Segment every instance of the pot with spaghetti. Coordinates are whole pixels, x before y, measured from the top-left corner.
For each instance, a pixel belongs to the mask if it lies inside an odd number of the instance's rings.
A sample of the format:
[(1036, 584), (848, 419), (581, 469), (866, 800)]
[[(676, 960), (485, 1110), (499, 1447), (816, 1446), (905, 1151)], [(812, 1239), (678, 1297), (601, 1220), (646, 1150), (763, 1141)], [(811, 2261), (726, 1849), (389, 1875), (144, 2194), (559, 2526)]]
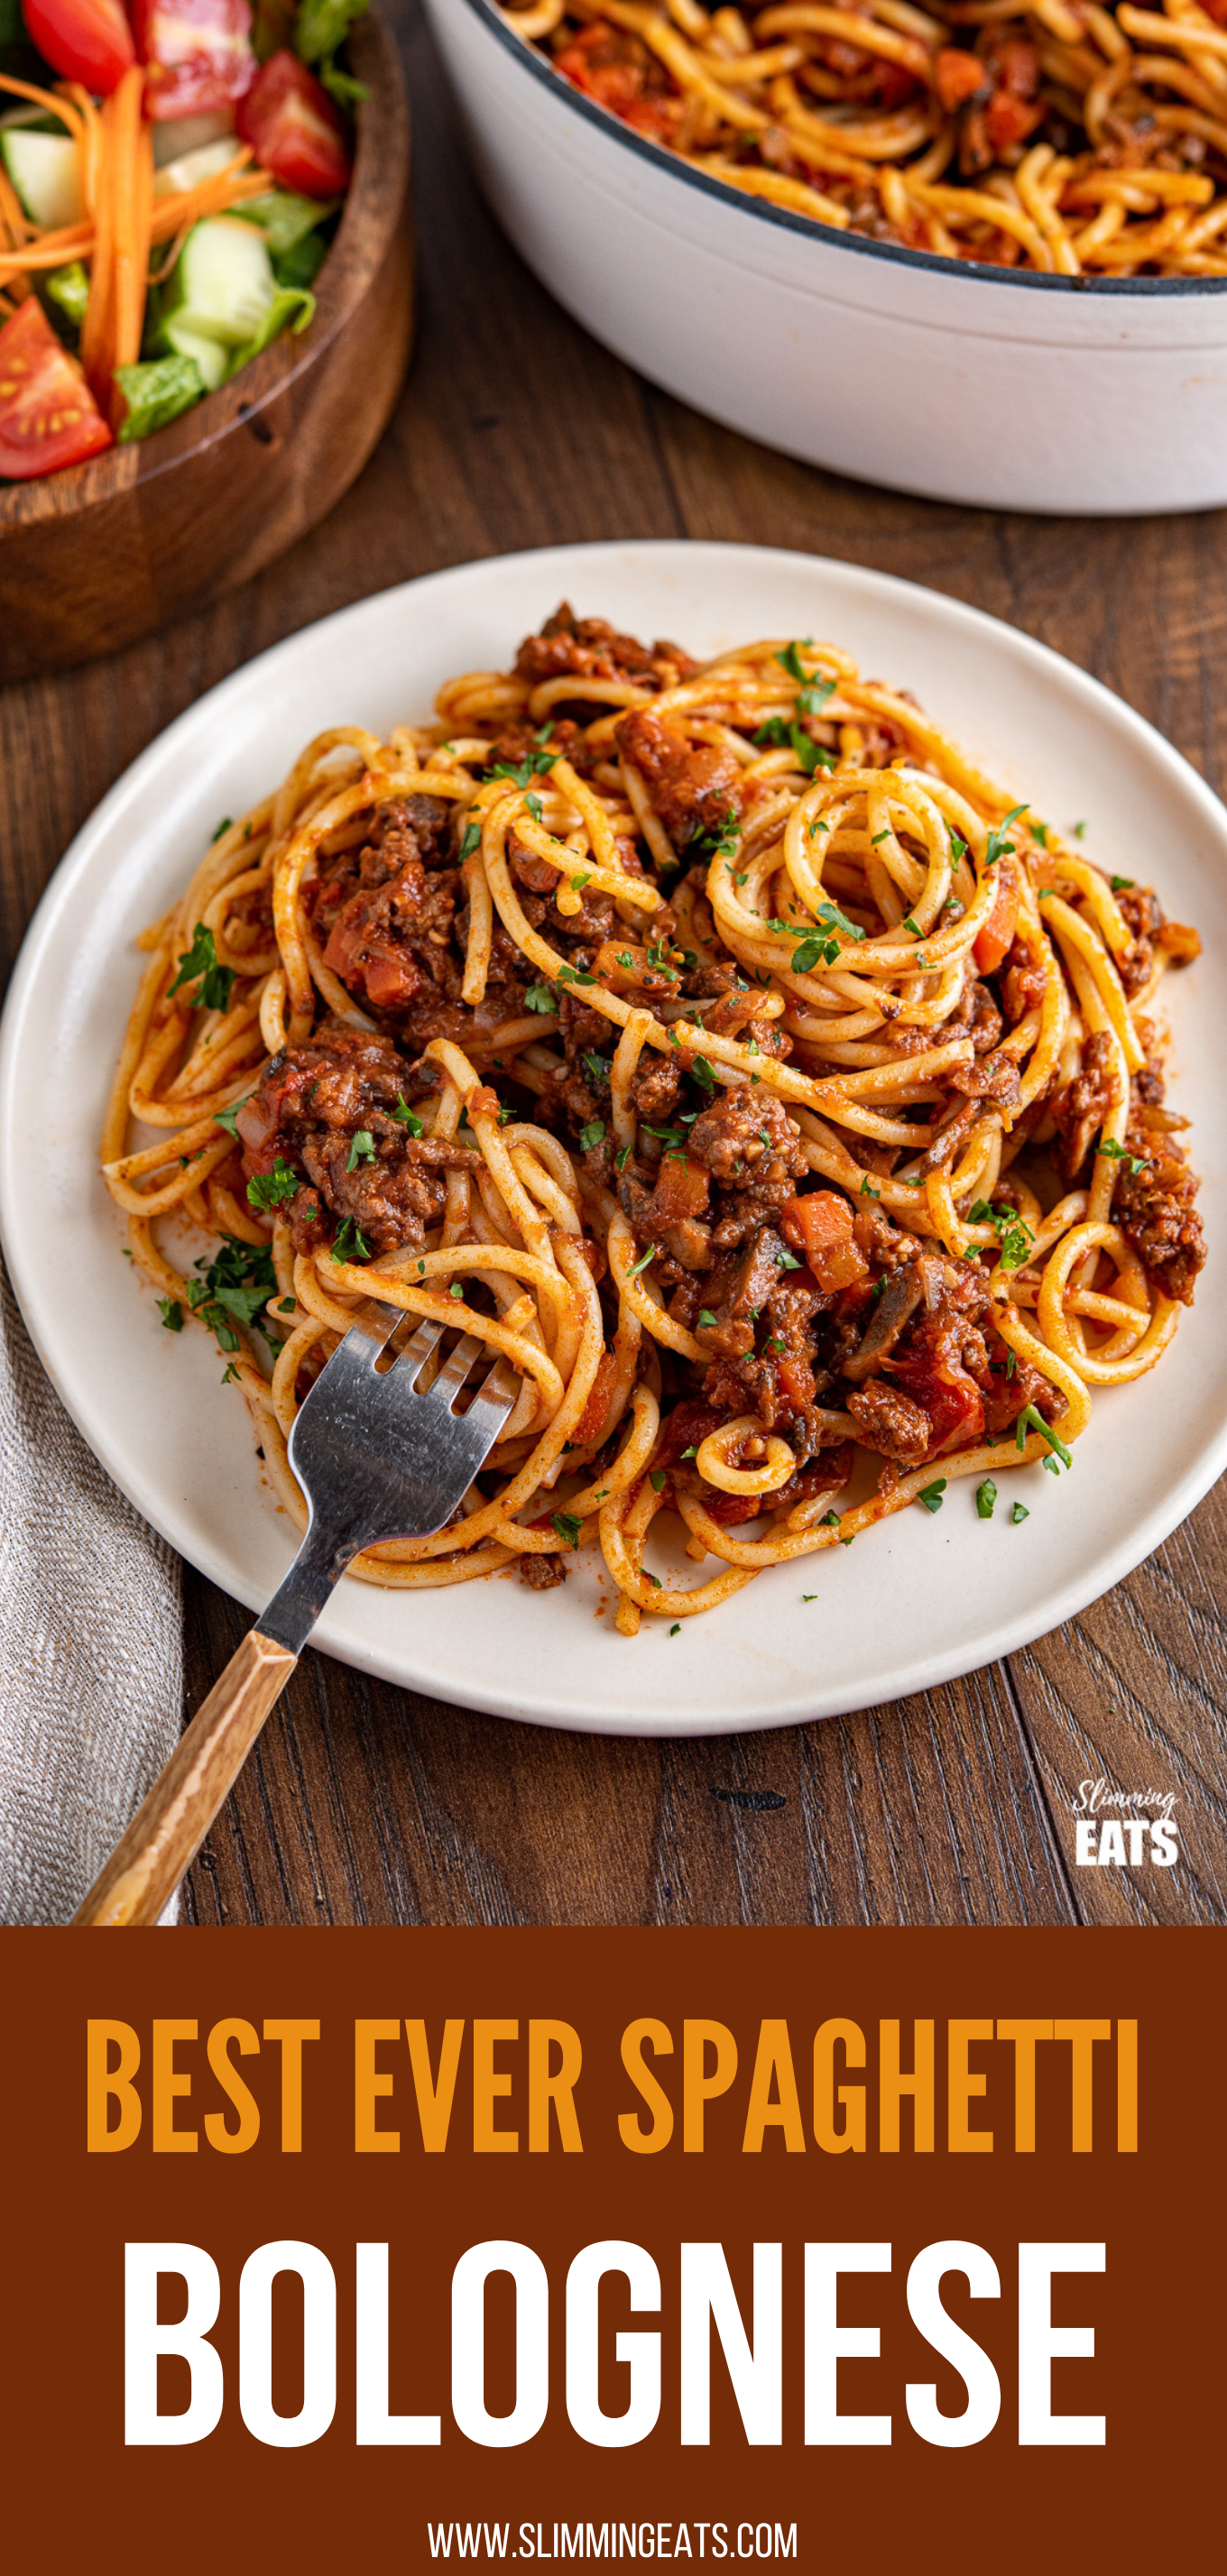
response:
[(1166, 13), (1084, 0), (861, 0), (846, 9), (804, 0), (748, 11), (694, 0), (543, 0), (519, 10), (486, 0), (425, 0), (488, 196), (522, 256), (582, 324), (648, 378), (724, 424), (822, 467), (963, 504), (1081, 514), (1217, 507), (1227, 499), (1227, 31), (1199, 0), (1170, 0)]
[[(953, 1478), (974, 1477), (981, 1516), (1009, 1508), (998, 1480), (1029, 1462), (1069, 1473), (1098, 1387), (1127, 1384), (1160, 1362), (1205, 1259), (1194, 1177), (1164, 1092), (1160, 982), (1199, 953), (1198, 935), (984, 776), (906, 693), (865, 678), (836, 644), (775, 636), (698, 664), (674, 643), (643, 644), (563, 605), (504, 672), (470, 671), (442, 685), (433, 723), (318, 735), (280, 786), (220, 832), (177, 907), (155, 927), (108, 1114), (102, 1167), (167, 1328), (211, 1331), (248, 1402), (276, 1489), (300, 1527), (307, 1516), (285, 1452), (298, 1403), (369, 1297), (473, 1334), (517, 1369), (521, 1393), (492, 1459), (442, 1533), (368, 1549), (352, 1573), (386, 1587), (454, 1584), (510, 1567), (544, 1590), (599, 1548), (624, 1634), (714, 1607), (770, 1567), (845, 1545), (912, 1503), (936, 1512)], [(645, 1557), (657, 1514), (680, 1515), (693, 1576), (657, 1576)], [(162, 1229), (200, 1228), (208, 1248), (179, 1269)]]

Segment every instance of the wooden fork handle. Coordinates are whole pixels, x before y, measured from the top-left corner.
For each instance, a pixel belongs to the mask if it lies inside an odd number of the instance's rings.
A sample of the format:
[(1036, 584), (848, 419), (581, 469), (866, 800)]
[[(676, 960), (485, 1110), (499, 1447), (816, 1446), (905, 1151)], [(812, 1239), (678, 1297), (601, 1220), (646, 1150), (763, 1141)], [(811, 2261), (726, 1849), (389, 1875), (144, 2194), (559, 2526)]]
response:
[(73, 1926), (141, 1927), (156, 1924), (234, 1783), (265, 1720), (297, 1664), (297, 1656), (253, 1628), (243, 1640), (180, 1741), (74, 1918)]

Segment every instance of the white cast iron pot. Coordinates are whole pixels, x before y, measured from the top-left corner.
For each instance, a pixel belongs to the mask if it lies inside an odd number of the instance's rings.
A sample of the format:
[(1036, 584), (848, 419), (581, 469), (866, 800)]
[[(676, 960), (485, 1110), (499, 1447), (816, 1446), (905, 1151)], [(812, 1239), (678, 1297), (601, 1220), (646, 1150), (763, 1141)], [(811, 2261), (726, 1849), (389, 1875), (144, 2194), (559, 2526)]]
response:
[(487, 196), (519, 251), (563, 305), (626, 362), (717, 420), (807, 461), (890, 486), (965, 504), (1075, 514), (1172, 512), (1227, 504), (1227, 279), (1086, 281), (976, 267), (847, 235), (737, 193), (633, 132), (578, 92), (508, 29), (488, 0), (425, 0)]

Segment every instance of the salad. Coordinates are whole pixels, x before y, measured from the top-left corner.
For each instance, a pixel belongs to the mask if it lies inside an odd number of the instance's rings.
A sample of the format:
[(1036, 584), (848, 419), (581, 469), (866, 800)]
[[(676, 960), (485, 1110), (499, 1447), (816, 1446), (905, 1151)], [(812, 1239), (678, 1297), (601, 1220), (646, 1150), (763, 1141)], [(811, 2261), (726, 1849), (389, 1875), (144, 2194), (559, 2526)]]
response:
[(110, 447), (150, 436), (228, 379), (287, 329), (303, 331), (314, 313), (313, 282), (326, 254), (352, 174), (351, 113), (365, 92), (341, 60), (349, 30), (366, 0), (140, 0), (0, 0), (0, 480), (43, 477)]

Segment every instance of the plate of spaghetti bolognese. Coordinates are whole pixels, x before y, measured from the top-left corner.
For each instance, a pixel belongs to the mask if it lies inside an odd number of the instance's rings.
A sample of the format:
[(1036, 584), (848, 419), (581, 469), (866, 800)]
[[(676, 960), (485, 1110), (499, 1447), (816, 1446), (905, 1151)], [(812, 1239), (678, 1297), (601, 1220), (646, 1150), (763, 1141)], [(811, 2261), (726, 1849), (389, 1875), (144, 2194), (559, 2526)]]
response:
[(744, 546), (576, 545), (458, 568), (374, 597), (288, 640), (211, 691), (142, 755), (83, 830), (46, 893), (17, 967), (0, 1051), (0, 1225), (26, 1323), (69, 1410), (116, 1482), (189, 1561), (256, 1610), (277, 1586), (306, 1519), (285, 1444), (309, 1385), (370, 1300), (511, 1363), (520, 1391), (498, 1447), (443, 1532), (365, 1551), (320, 1622), (320, 1646), (387, 1679), (515, 1718), (628, 1732), (700, 1733), (798, 1721), (918, 1691), (1012, 1650), (1084, 1607), (1168, 1535), (1227, 1461), (1227, 1357), (1194, 1298), (1222, 1185), (1227, 1038), (1214, 969), (1227, 935), (1227, 816), (1191, 768), (1118, 699), (1044, 648), (957, 602), (855, 567)]

